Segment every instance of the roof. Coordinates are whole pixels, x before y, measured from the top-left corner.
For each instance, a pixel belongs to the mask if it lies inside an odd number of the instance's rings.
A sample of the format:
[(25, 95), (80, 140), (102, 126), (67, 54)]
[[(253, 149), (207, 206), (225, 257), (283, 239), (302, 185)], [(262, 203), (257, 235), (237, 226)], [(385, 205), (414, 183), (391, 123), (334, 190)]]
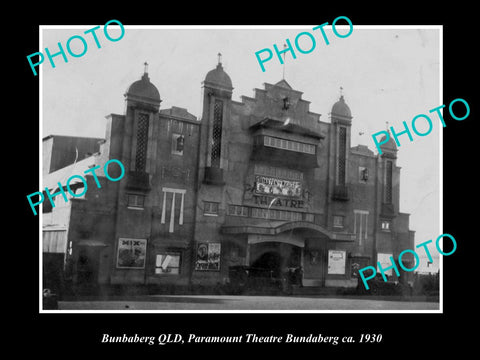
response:
[(188, 112), (187, 109), (179, 107), (173, 106), (171, 108), (163, 109), (159, 110), (159, 113), (164, 116), (170, 117), (182, 120), (182, 121), (187, 120), (194, 123), (199, 123), (197, 120), (196, 116), (193, 115)]
[(371, 150), (365, 145), (360, 144), (356, 146), (351, 148), (351, 151), (358, 154), (368, 156), (374, 156), (374, 152)]
[(338, 101), (333, 105), (331, 112), (332, 115), (334, 115), (347, 118), (352, 118), (351, 114), (351, 110), (345, 102), (343, 95), (342, 95)]
[(292, 90), (292, 88), (285, 79), (283, 79), (281, 80), (274, 85), (277, 86), (282, 87), (287, 89)]
[(381, 148), (382, 152), (396, 152), (398, 149), (395, 141), (391, 135), (390, 131), (388, 129), (389, 138), (387, 142), (385, 143), (381, 143), (385, 141), (386, 137), (386, 135), (383, 135), (380, 141), (381, 145), (380, 146), (380, 150)]
[(157, 88), (151, 83), (147, 73), (144, 73), (140, 80), (136, 81), (130, 85), (125, 94), (126, 97), (130, 97), (132, 96), (138, 98), (143, 98), (152, 101), (157, 102), (161, 101), (159, 92)]
[(229, 76), (224, 70), (221, 63), (219, 62), (216, 67), (216, 68), (208, 72), (205, 78), (204, 83), (208, 83), (214, 85), (219, 85), (224, 88), (233, 89), (232, 84), (231, 78)]
[[(42, 189), (46, 188), (53, 190), (58, 188), (58, 181), (64, 186), (69, 178), (74, 175), (78, 175), (83, 176), (85, 171), (89, 169), (95, 165), (95, 156), (91, 156), (70, 165), (48, 174), (43, 177), (43, 185)], [(70, 182), (70, 184), (74, 184), (82, 181), (77, 177)]]
[(52, 138), (72, 139), (78, 139), (82, 140), (84, 139), (91, 140), (95, 140), (100, 141), (105, 139), (103, 138), (92, 137), (80, 136), (62, 135), (52, 134), (50, 134), (42, 138), (42, 141), (45, 141)]

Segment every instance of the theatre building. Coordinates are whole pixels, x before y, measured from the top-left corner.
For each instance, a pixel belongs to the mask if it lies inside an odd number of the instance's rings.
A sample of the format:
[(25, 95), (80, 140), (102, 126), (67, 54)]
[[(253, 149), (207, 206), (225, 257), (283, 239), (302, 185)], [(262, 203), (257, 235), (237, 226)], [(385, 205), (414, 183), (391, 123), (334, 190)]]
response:
[[(232, 100), (233, 83), (220, 62), (206, 76), (202, 84), (203, 108), (200, 119), (179, 106), (163, 110), (159, 92), (145, 71), (141, 79), (132, 83), (125, 92), (125, 113), (108, 115), (105, 138), (98, 141), (98, 150), (44, 176), (44, 184), (55, 196), (55, 207), (43, 204), (43, 241), (44, 257), (55, 253), (62, 258), (67, 277), (76, 285), (155, 285), (172, 289), (191, 289), (197, 286), (215, 286), (229, 281), (229, 269), (241, 265), (268, 270), (272, 277), (279, 278), (289, 269), (302, 268), (303, 286), (308, 287), (356, 287), (357, 269), (380, 262), (389, 267), (388, 257), (398, 258), (400, 251), (414, 248), (414, 234), (409, 229), (409, 215), (399, 211), (400, 169), (397, 165), (397, 149), (393, 140), (384, 144), (380, 156), (364, 145), (351, 146), (352, 114), (342, 95), (325, 118), (309, 110), (310, 102), (284, 80), (255, 89), (253, 97), (242, 96), (240, 101)], [(100, 169), (111, 159), (121, 160), (126, 174), (118, 181), (109, 181)], [(75, 196), (64, 190), (69, 199), (66, 203), (59, 188), (70, 175), (79, 174), (100, 165), (96, 173), (86, 173), (87, 191), (81, 181), (70, 183)], [(47, 146), (43, 156), (43, 160), (57, 156), (55, 146)], [(118, 170), (112, 164), (110, 176)], [(79, 145), (73, 140), (62, 143)]]

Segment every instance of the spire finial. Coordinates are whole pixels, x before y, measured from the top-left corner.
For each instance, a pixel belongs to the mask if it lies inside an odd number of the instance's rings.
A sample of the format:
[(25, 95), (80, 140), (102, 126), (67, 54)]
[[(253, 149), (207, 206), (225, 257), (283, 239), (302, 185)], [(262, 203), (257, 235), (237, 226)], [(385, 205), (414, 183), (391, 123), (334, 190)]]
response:
[(222, 55), (220, 52), (217, 54), (218, 58), (218, 64), (221, 65), (221, 59)]
[(386, 127), (387, 132), (388, 130), (389, 121), (385, 121)]
[(144, 74), (147, 74), (148, 72), (148, 64), (145, 60), (144, 67)]
[(339, 89), (340, 91), (340, 98), (343, 98), (343, 88), (341, 85)]

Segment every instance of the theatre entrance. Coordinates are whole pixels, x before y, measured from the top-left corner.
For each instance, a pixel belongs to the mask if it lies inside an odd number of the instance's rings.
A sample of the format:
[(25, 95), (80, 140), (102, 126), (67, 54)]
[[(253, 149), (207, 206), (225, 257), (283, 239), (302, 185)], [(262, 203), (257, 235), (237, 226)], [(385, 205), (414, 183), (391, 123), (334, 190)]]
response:
[(84, 292), (91, 292), (96, 290), (98, 285), (99, 264), (100, 258), (100, 252), (102, 248), (97, 246), (79, 246), (78, 256), (76, 264), (76, 283), (79, 291)]
[(261, 242), (263, 243), (251, 244), (250, 247), (250, 266), (253, 268), (263, 269), (270, 272), (271, 276), (275, 278), (283, 278), (288, 271), (294, 271), (302, 266), (302, 248), (291, 244), (279, 242)]
[[(294, 279), (293, 283), (308, 288), (326, 287), (326, 280), (328, 260), (328, 253), (327, 242), (332, 238), (330, 233), (320, 226), (307, 222), (285, 222), (275, 226), (270, 223), (266, 227), (254, 226), (229, 226), (222, 229), (222, 233), (235, 235), (240, 234), (247, 234), (245, 261), (242, 265), (231, 266), (232, 273), (228, 276), (232, 279), (239, 279), (238, 283), (244, 284), (254, 277), (266, 277), (267, 274), (270, 279), (275, 279), (274, 283), (278, 280), (284, 284), (290, 278)], [(256, 274), (260, 276), (251, 276)]]

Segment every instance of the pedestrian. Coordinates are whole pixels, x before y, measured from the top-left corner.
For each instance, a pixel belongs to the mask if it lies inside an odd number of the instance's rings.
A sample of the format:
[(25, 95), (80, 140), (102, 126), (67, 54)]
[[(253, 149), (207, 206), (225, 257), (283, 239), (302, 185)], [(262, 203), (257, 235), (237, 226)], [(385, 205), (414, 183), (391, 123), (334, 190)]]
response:
[(300, 287), (303, 287), (303, 270), (302, 266), (300, 266), (295, 269), (295, 280), (296, 284)]
[(57, 295), (51, 292), (51, 290), (47, 288), (46, 287), (43, 291), (43, 309), (48, 310), (53, 310), (58, 309)]

